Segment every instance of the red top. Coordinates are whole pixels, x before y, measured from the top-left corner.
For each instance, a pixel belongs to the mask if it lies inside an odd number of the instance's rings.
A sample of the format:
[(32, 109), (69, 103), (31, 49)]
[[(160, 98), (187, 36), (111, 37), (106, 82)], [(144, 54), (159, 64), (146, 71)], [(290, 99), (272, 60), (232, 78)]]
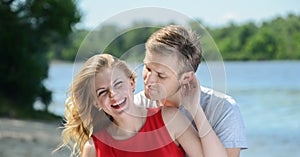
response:
[(183, 151), (182, 147), (178, 147), (171, 138), (166, 128), (162, 117), (160, 108), (149, 108), (148, 110), (146, 122), (139, 132), (134, 136), (128, 139), (124, 140), (116, 140), (108, 133), (106, 129), (104, 129), (92, 135), (92, 136), (96, 150), (97, 157), (152, 157), (156, 156), (177, 157), (184, 157), (185, 155), (184, 151)]

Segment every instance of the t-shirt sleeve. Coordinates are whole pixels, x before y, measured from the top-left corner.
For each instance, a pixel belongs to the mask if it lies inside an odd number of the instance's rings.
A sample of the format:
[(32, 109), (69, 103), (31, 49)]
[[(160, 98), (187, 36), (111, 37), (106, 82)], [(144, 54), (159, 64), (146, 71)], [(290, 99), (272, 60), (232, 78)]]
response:
[(156, 108), (158, 107), (155, 101), (152, 101), (145, 96), (144, 91), (140, 91), (140, 92), (134, 95), (134, 104), (139, 107), (150, 108)]
[(215, 102), (215, 107), (211, 107), (209, 112), (207, 114), (209, 113), (210, 115), (208, 119), (209, 121), (212, 125), (213, 129), (223, 144), (225, 148), (236, 148), (247, 149), (246, 131), (242, 116), (238, 106), (234, 99), (228, 96), (225, 96), (225, 97), (219, 100), (219, 102)]

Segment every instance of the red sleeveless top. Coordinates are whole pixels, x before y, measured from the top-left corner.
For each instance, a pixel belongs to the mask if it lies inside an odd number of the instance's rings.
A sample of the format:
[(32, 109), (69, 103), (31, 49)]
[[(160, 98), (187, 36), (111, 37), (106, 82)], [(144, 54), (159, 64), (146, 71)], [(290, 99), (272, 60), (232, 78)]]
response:
[(124, 140), (116, 140), (108, 133), (106, 129), (104, 129), (92, 135), (96, 151), (97, 157), (152, 157), (156, 156), (175, 157), (185, 157), (185, 154), (182, 148), (177, 146), (171, 138), (168, 131), (165, 126), (161, 113), (161, 108), (150, 108), (146, 110), (148, 110), (146, 122), (139, 132), (134, 136), (128, 139)]

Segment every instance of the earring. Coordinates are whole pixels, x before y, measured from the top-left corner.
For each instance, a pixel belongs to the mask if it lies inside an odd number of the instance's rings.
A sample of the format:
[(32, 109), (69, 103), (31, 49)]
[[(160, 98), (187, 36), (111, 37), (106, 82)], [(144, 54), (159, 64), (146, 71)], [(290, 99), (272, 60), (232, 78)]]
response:
[(101, 111), (102, 109), (103, 108), (99, 108), (98, 111)]

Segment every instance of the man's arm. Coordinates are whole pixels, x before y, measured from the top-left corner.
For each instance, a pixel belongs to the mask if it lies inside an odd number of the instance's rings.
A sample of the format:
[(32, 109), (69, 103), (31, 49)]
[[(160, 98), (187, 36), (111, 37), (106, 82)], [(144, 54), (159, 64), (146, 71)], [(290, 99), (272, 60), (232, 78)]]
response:
[[(217, 105), (218, 107), (222, 106), (223, 109), (219, 111), (215, 111), (214, 113), (220, 112), (218, 113), (220, 114), (215, 114), (215, 117), (211, 117), (211, 118), (216, 120), (214, 123), (214, 128), (213, 128), (226, 149), (226, 151), (229, 157), (239, 157), (240, 155), (240, 150), (243, 148), (247, 148), (245, 129), (242, 117), (238, 107), (234, 100), (230, 97), (225, 97), (222, 105)], [(218, 115), (218, 119), (216, 116)]]

